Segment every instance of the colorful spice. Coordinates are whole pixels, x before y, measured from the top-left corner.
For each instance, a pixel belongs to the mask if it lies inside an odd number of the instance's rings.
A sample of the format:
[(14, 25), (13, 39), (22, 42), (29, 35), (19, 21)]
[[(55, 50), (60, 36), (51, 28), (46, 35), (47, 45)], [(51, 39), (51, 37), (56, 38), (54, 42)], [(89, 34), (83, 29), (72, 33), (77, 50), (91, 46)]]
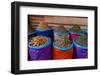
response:
[(54, 31), (61, 35), (67, 33), (68, 32), (64, 26), (59, 25), (59, 26), (54, 27)]
[(79, 25), (73, 25), (71, 29), (69, 30), (72, 32), (76, 33), (81, 32), (81, 29)]
[(31, 43), (30, 43), (33, 47), (36, 46), (41, 46), (47, 43), (48, 43), (49, 39), (47, 37), (41, 36), (35, 36), (37, 37), (34, 37), (31, 39)]
[(68, 40), (62, 37), (63, 38), (60, 38), (54, 41), (54, 45), (61, 48), (66, 48), (70, 46), (71, 44), (72, 43)]
[(82, 46), (87, 47), (88, 42), (88, 38), (86, 36), (82, 35), (78, 36), (78, 37), (75, 41), (76, 43)]

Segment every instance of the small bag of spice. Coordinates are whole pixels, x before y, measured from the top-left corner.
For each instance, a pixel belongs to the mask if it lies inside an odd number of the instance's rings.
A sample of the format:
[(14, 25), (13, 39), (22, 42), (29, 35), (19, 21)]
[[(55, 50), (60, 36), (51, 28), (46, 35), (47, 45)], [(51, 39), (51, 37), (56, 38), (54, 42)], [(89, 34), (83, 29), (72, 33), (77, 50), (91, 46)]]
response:
[(73, 55), (73, 46), (72, 42), (64, 38), (60, 38), (60, 39), (55, 40), (53, 46), (54, 46), (53, 51), (53, 59), (72, 59)]
[(88, 52), (87, 45), (88, 47), (87, 43), (88, 45), (88, 40), (87, 36), (81, 35), (79, 36), (73, 41), (75, 48), (74, 58), (87, 58), (88, 56)]
[(43, 36), (39, 36), (41, 35), (34, 37), (29, 40), (29, 45), (28, 49), (30, 57), (30, 60), (50, 60), (52, 55), (51, 53), (52, 49), (51, 43), (51, 39), (47, 37)]

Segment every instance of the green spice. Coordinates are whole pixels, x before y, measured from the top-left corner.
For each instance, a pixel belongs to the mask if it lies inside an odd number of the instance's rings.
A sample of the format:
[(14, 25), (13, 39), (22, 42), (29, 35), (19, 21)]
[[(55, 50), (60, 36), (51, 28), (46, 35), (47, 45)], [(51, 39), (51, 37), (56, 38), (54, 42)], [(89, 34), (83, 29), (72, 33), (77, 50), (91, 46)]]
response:
[(54, 31), (61, 35), (67, 33), (68, 32), (65, 27), (60, 25), (61, 26), (54, 27)]
[(71, 29), (70, 30), (71, 32), (75, 32), (76, 33), (81, 32), (81, 29), (79, 25), (73, 25)]
[(78, 37), (75, 41), (76, 43), (82, 46), (87, 47), (88, 42), (88, 38), (85, 36), (82, 35), (78, 36)]

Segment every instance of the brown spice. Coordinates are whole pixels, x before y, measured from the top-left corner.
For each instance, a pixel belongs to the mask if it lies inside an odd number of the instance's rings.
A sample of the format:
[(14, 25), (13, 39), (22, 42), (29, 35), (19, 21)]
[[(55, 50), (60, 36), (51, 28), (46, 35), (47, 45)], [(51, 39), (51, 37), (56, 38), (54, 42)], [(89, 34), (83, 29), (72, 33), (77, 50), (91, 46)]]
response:
[(32, 46), (40, 46), (45, 44), (48, 43), (49, 39), (47, 37), (41, 36), (35, 36), (37, 37), (33, 37), (31, 41)]
[(59, 39), (54, 41), (54, 45), (56, 45), (58, 47), (62, 48), (66, 48), (70, 46), (71, 45), (71, 41), (67, 40), (69, 39), (60, 38)]

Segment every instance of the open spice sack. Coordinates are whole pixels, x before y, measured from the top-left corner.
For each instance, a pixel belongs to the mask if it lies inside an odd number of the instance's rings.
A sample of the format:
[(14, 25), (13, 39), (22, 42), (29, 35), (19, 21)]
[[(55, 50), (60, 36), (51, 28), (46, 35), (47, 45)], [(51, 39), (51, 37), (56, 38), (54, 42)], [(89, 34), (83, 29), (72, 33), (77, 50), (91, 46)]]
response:
[(53, 46), (54, 46), (53, 51), (53, 59), (72, 59), (73, 53), (73, 45), (71, 41), (62, 37), (54, 41)]
[(29, 40), (29, 44), (28, 49), (30, 57), (30, 60), (50, 60), (52, 55), (52, 51), (51, 53), (52, 48), (51, 39), (49, 37), (41, 36), (37, 36), (35, 37), (34, 37)]
[(87, 36), (81, 35), (79, 37), (78, 35), (78, 39), (77, 37), (73, 42), (75, 50), (74, 53), (74, 58), (87, 58), (88, 56), (88, 47), (87, 49), (88, 45), (88, 40)]

